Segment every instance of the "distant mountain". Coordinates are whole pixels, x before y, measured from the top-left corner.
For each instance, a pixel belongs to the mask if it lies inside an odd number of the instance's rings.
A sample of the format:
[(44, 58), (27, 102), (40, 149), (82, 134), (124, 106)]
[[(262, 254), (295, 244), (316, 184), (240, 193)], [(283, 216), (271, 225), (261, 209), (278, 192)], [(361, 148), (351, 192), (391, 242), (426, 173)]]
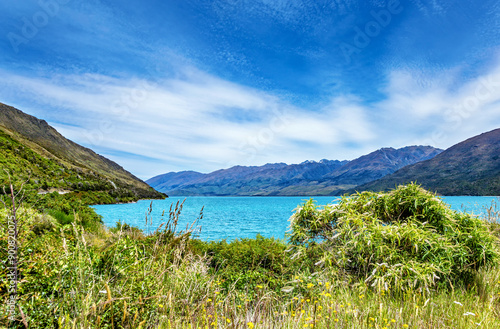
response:
[(394, 172), (403, 167), (422, 161), (430, 159), (442, 152), (442, 150), (427, 146), (409, 146), (400, 149), (388, 148), (383, 148), (363, 156), (351, 161), (341, 168), (339, 168), (328, 175), (324, 176), (324, 180), (329, 182), (333, 185), (352, 185), (356, 186), (362, 184), (378, 179)]
[[(100, 155), (65, 138), (46, 122), (0, 102), (0, 155), (2, 159), (0, 165), (3, 169), (7, 169), (18, 178), (29, 178), (31, 187), (48, 192), (56, 190), (62, 193), (91, 191), (100, 192), (101, 196), (108, 201), (128, 201), (146, 198), (165, 198), (163, 194), (158, 192), (114, 162)], [(5, 183), (6, 174), (3, 170), (0, 174), (0, 183)]]
[(384, 176), (397, 170), (406, 165), (431, 158), (442, 151), (428, 146), (413, 146), (397, 150), (389, 148), (376, 151), (352, 161), (322, 160), (318, 162), (312, 161), (289, 165), (283, 163), (267, 164), (263, 166), (237, 166), (227, 169), (220, 170), (207, 174), (192, 172), (169, 173), (157, 176), (146, 181), (150, 185), (157, 189), (170, 195), (232, 195), (241, 196), (280, 195), (284, 196), (303, 195), (336, 195), (347, 189)]
[(431, 159), (405, 167), (394, 173), (356, 188), (358, 190), (387, 190), (393, 188), (397, 185), (412, 182), (420, 184), (425, 188), (443, 195), (485, 195), (500, 196), (500, 128), (492, 131), (473, 137), (453, 146)]

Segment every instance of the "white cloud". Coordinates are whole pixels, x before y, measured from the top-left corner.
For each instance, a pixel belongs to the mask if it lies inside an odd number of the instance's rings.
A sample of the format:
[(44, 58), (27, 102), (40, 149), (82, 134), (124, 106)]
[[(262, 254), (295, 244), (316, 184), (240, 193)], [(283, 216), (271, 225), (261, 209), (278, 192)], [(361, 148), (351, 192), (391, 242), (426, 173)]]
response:
[(470, 81), (456, 89), (452, 72), (442, 77), (416, 79), (416, 73), (400, 71), (390, 74), (384, 100), (369, 105), (352, 95), (333, 98), (327, 103), (312, 110), (297, 107), (276, 95), (226, 81), (191, 68), (176, 78), (157, 81), (134, 79), (127, 80), (92, 74), (74, 75), (55, 75), (50, 78), (33, 78), (5, 71), (1, 71), (4, 83), (0, 90), (2, 102), (8, 102), (47, 120), (69, 139), (92, 148), (98, 152), (113, 159), (143, 179), (168, 171), (197, 170), (206, 172), (236, 164), (247, 165), (261, 165), (268, 162), (298, 163), (308, 159), (352, 159), (384, 146), (400, 147), (413, 144), (427, 144), (444, 148), (479, 133), (496, 128), (500, 123), (498, 104), (500, 100), (500, 67), (496, 67), (489, 74)]

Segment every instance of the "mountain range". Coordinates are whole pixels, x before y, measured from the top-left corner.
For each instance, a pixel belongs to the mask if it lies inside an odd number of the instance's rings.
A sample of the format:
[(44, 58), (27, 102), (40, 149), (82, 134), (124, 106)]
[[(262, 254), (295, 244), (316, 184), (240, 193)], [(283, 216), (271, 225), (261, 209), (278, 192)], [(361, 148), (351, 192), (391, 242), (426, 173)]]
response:
[(171, 195), (200, 195), (223, 196), (227, 195), (244, 196), (269, 196), (276, 195), (280, 196), (309, 195), (337, 195), (346, 190), (380, 178), (392, 173), (405, 166), (429, 159), (443, 151), (430, 146), (410, 146), (399, 149), (389, 148), (381, 149), (351, 161), (328, 160), (314, 161), (307, 161), (297, 164), (274, 163), (261, 166), (238, 166), (220, 170), (207, 174), (192, 171), (172, 172), (154, 177), (145, 181), (156, 189)]
[(496, 129), (468, 139), (453, 146), (431, 159), (410, 165), (382, 178), (357, 187), (356, 190), (369, 190), (378, 191), (391, 189), (398, 185), (413, 181), (419, 184), (424, 188), (442, 195), (479, 195), (500, 196), (500, 129)]
[(500, 128), (468, 139), (444, 151), (430, 146), (410, 146), (398, 149), (383, 148), (350, 161), (329, 160), (307, 161), (297, 164), (274, 163), (261, 166), (239, 166), (218, 170), (208, 174), (191, 171), (173, 172), (154, 177), (144, 182), (136, 177), (116, 163), (94, 152), (67, 139), (46, 122), (0, 102), (0, 187), (7, 185), (10, 176), (40, 194), (56, 192), (69, 198), (80, 200), (87, 204), (123, 202), (167, 197), (162, 192), (172, 195), (249, 196), (295, 196), (336, 195), (367, 190), (387, 190), (401, 184), (416, 182), (425, 188), (443, 195), (500, 195)]

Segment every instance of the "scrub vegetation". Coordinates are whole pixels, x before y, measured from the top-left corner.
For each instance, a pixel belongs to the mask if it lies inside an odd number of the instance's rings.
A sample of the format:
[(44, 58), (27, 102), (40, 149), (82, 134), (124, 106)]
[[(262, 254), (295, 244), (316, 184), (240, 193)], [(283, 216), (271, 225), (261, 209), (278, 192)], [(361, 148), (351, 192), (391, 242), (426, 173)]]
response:
[[(162, 219), (162, 224), (154, 233), (146, 235), (139, 229), (118, 223), (115, 227), (106, 228), (97, 220), (91, 225), (83, 221), (78, 211), (69, 217), (56, 211), (41, 210), (25, 203), (16, 213), (20, 225), (19, 242), (19, 283), (16, 321), (8, 323), (6, 305), (2, 303), (0, 324), (17, 328), (324, 328), (500, 328), (500, 287), (498, 210), (492, 205), (487, 219), (453, 211), (437, 196), (411, 184), (386, 193), (362, 193), (344, 197), (337, 205), (317, 206), (312, 200), (300, 205), (290, 220), (290, 230), (287, 241), (264, 238), (206, 242), (191, 238), (197, 224), (182, 231), (176, 226), (183, 204), (175, 203)], [(6, 259), (7, 241), (6, 221), (12, 210), (5, 196), (6, 206), (1, 212), (0, 239), (0, 259)], [(7, 300), (6, 267), (3, 263), (1, 270), (0, 298)]]

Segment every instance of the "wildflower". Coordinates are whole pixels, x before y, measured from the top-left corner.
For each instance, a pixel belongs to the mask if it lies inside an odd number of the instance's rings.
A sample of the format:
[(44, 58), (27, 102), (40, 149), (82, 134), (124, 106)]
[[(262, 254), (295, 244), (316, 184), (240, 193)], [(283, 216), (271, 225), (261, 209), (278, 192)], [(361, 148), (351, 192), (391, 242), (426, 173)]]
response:
[(217, 295), (221, 293), (219, 291), (215, 291), (216, 296)]
[(403, 325), (404, 328), (408, 328), (409, 327), (408, 324), (403, 324)]
[(365, 297), (365, 296), (366, 295), (362, 294), (358, 297), (361, 299)]
[(372, 317), (370, 317), (369, 319), (370, 321), (374, 321), (376, 320)]
[(254, 324), (252, 322), (248, 322), (247, 325), (247, 326), (249, 329), (253, 329), (254, 328)]
[(157, 305), (161, 308), (163, 308), (163, 305), (161, 304)]
[(228, 317), (226, 320), (228, 324), (232, 322), (231, 321)]
[(391, 319), (391, 322), (394, 323), (397, 321), (395, 319)]
[(310, 283), (308, 283), (307, 286), (308, 289), (312, 288), (313, 286), (314, 288), (314, 284)]
[(257, 288), (260, 289), (265, 288), (261, 285), (257, 285)]
[(337, 318), (333, 320), (336, 322), (338, 322), (340, 320)]
[(213, 300), (209, 298), (208, 297), (207, 302), (211, 302)]

